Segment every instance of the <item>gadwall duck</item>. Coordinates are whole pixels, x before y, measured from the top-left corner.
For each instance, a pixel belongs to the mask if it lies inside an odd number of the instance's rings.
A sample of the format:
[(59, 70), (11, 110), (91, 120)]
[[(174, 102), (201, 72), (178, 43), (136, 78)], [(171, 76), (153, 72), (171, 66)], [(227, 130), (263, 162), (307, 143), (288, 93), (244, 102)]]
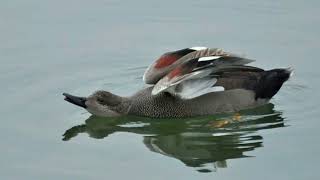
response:
[(279, 90), (284, 82), (288, 80), (292, 73), (292, 68), (282, 69), (263, 70), (261, 68), (245, 65), (254, 61), (216, 48), (197, 47), (193, 47), (165, 53), (161, 57), (148, 67), (143, 77), (144, 82), (151, 85), (139, 91), (133, 95), (128, 97), (122, 97), (106, 91), (98, 91), (87, 97), (77, 97), (63, 92), (66, 101), (84, 108), (89, 112), (98, 116), (113, 116), (130, 115), (152, 117), (156, 118), (177, 117), (187, 117), (209, 115), (220, 113), (233, 112), (245, 109), (252, 108), (266, 104)]

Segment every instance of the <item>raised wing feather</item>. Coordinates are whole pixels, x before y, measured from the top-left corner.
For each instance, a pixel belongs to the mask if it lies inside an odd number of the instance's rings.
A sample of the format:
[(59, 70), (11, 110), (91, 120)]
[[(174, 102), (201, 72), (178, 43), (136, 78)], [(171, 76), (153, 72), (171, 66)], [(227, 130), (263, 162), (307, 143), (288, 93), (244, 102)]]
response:
[(208, 48), (204, 47), (194, 47), (192, 48), (187, 48), (174, 51), (167, 52), (162, 55), (153, 63), (147, 68), (143, 76), (143, 81), (147, 84), (155, 84), (160, 79), (173, 69), (175, 67), (180, 64), (182, 64), (178, 60), (183, 57), (193, 52), (198, 51)]
[(215, 86), (220, 73), (227, 71), (235, 71), (244, 70), (255, 69), (254, 67), (244, 66), (243, 65), (253, 61), (251, 60), (234, 56), (227, 56), (220, 55), (216, 56), (207, 56), (189, 60), (175, 68), (169, 73), (160, 80), (158, 82), (154, 87), (152, 92), (153, 96), (162, 92), (167, 92), (175, 96), (179, 97), (183, 99), (189, 99), (193, 98), (212, 92), (222, 91), (225, 89), (220, 86)]
[[(246, 59), (240, 56), (230, 53), (226, 52), (221, 49), (216, 48), (196, 47), (187, 48), (175, 51), (165, 53), (161, 57), (148, 67), (143, 76), (143, 79), (146, 84), (156, 84), (159, 80), (165, 76), (171, 71), (182, 64), (195, 59), (203, 58), (201, 64), (207, 64), (206, 59), (204, 58), (215, 56), (220, 61), (215, 61), (216, 65), (223, 64), (225, 63), (222, 60), (223, 58), (227, 58), (231, 61), (228, 62), (235, 61), (234, 63), (242, 64), (246, 64), (252, 62), (253, 60)], [(219, 57), (223, 57), (222, 59)]]

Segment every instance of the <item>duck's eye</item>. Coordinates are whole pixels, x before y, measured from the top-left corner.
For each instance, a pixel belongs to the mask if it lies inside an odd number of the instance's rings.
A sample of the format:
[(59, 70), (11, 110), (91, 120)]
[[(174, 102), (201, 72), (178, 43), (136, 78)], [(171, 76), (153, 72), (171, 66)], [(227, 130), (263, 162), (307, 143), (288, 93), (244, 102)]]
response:
[(102, 98), (97, 98), (97, 102), (102, 105), (107, 105), (107, 102)]
[(105, 93), (107, 94), (103, 94), (99, 96), (98, 95), (96, 99), (99, 104), (101, 105), (110, 106), (108, 107), (112, 106), (116, 106), (121, 103), (121, 98), (118, 97), (114, 95), (109, 94)]

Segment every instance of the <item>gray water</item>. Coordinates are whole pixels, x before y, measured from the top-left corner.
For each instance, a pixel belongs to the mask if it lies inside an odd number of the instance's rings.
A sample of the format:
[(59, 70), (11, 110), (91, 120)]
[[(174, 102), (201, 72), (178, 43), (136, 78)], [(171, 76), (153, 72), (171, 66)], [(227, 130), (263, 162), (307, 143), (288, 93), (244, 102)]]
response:
[[(1, 179), (157, 179), (244, 179), (319, 179), (318, 169), (320, 160), (319, 129), (319, 67), (318, 53), (320, 45), (320, 1), (313, 0), (305, 1), (288, 0), (272, 1), (253, 0), (231, 1), (198, 0), (194, 1), (114, 1), (104, 0), (92, 1), (58, 0), (54, 1), (32, 0), (27, 1), (8, 0), (0, 2), (0, 52), (1, 112), (0, 175)], [(101, 118), (91, 117), (89, 113), (64, 101), (61, 93), (66, 92), (79, 95), (87, 95), (96, 90), (103, 89), (123, 95), (129, 95), (143, 87), (142, 75), (146, 67), (164, 52), (194, 46), (218, 47), (258, 60), (253, 65), (268, 69), (292, 66), (295, 70), (295, 74), (272, 100), (271, 104), (257, 109), (233, 114), (185, 119), (172, 119), (158, 120), (134, 117), (112, 118)]]

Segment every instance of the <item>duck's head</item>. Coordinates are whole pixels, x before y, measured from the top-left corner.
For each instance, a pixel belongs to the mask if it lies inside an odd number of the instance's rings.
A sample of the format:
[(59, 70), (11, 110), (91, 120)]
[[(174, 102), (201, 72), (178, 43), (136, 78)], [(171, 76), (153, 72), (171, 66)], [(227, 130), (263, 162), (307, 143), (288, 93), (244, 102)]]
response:
[(89, 112), (98, 116), (111, 117), (123, 115), (126, 113), (129, 105), (127, 99), (116, 95), (111, 93), (107, 91), (97, 91), (91, 95), (87, 97), (81, 97), (75, 96), (65, 93), (62, 94), (65, 96), (65, 100), (71, 103), (84, 108)]

